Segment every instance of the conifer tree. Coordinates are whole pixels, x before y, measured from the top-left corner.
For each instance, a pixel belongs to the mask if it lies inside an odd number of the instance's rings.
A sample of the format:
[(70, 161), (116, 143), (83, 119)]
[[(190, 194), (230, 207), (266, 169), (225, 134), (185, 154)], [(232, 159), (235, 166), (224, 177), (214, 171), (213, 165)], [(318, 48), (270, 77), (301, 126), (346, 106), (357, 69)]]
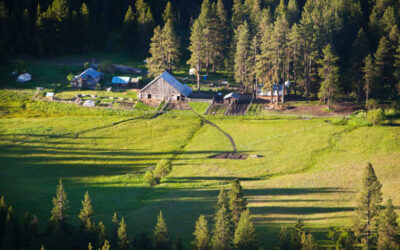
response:
[(235, 63), (235, 81), (247, 87), (250, 83), (249, 74), (250, 76), (249, 67), (249, 55), (250, 45), (249, 28), (246, 20), (243, 24), (238, 27), (235, 34), (237, 43), (236, 42)]
[(223, 207), (221, 206), (226, 206), (224, 207), (229, 208), (229, 199), (226, 191), (222, 188), (221, 187), (218, 197), (217, 206), (217, 210), (221, 208)]
[(287, 18), (290, 26), (297, 22), (299, 14), (299, 10), (297, 2), (297, 0), (289, 0), (287, 7)]
[(190, 42), (189, 51), (191, 52), (191, 56), (187, 63), (188, 64), (192, 67), (195, 68), (197, 77), (197, 89), (200, 90), (200, 72), (202, 68), (203, 46), (203, 29), (199, 20), (197, 19), (193, 24), (191, 31)]
[(228, 63), (228, 51), (229, 47), (230, 35), (231, 31), (228, 25), (228, 21), (227, 12), (223, 3), (223, 0), (218, 0), (216, 7), (216, 13), (217, 21), (216, 32), (215, 37), (217, 38), (215, 42), (215, 48), (216, 58), (217, 62), (213, 62), (213, 66), (215, 64), (216, 67), (223, 66), (227, 69)]
[(68, 203), (67, 195), (63, 187), (62, 181), (60, 178), (59, 183), (57, 187), (56, 195), (52, 200), (53, 204), (53, 208), (52, 208), (50, 221), (60, 223), (64, 222), (68, 217), (65, 211), (69, 208)]
[(218, 210), (215, 216), (214, 221), (214, 227), (213, 227), (211, 243), (213, 249), (227, 250), (232, 248), (233, 233), (233, 229), (230, 221), (227, 209), (224, 206)]
[(201, 7), (201, 11), (198, 19), (202, 28), (203, 40), (202, 38), (203, 46), (202, 45), (203, 55), (202, 59), (207, 76), (209, 72), (209, 67), (212, 62), (213, 55), (215, 54), (215, 49), (214, 44), (216, 28), (216, 16), (215, 9), (213, 9), (210, 0), (203, 0)]
[(87, 229), (88, 230), (94, 229), (91, 221), (91, 217), (94, 213), (89, 194), (87, 190), (84, 196), (84, 200), (80, 203), (82, 203), (82, 208), (78, 216), (81, 221), (81, 225)]
[(108, 240), (106, 240), (103, 245), (101, 249), (102, 250), (110, 250), (110, 244)]
[(235, 0), (233, 1), (232, 14), (232, 22), (231, 20), (232, 25), (232, 29), (235, 30), (237, 29), (239, 25), (243, 23), (244, 17), (244, 11), (243, 7), (242, 2), (241, 0)]
[(168, 1), (163, 13), (162, 17), (165, 25), (168, 21), (171, 21), (171, 24), (174, 25), (176, 20), (174, 12), (174, 10), (170, 1)]
[(278, 6), (275, 11), (275, 16), (277, 20), (278, 17), (282, 17), (286, 19), (287, 17), (287, 7), (285, 3), (285, 0), (280, 0), (280, 2)]
[(153, 242), (155, 250), (156, 249), (161, 249), (159, 250), (165, 249), (169, 249), (170, 245), (170, 240), (168, 234), (168, 229), (161, 211), (157, 218), (157, 222), (155, 227), (154, 230), (154, 242)]
[(375, 72), (377, 87), (380, 92), (385, 91), (386, 85), (393, 85), (394, 83), (393, 75), (394, 69), (393, 71), (394, 59), (392, 52), (391, 54), (390, 45), (388, 40), (385, 36), (380, 39), (378, 48), (375, 54)]
[(229, 208), (232, 212), (232, 220), (234, 224), (235, 229), (239, 221), (241, 215), (247, 208), (247, 201), (245, 197), (244, 199), (242, 187), (239, 180), (237, 178), (232, 184), (232, 188), (230, 192), (229, 193), (229, 199), (230, 197), (229, 204)]
[(368, 104), (370, 92), (371, 88), (373, 88), (375, 84), (375, 68), (373, 60), (371, 55), (369, 54), (364, 60), (364, 65), (363, 70), (364, 76), (363, 74), (364, 84), (364, 89), (366, 96), (366, 105), (368, 108)]
[(302, 244), (301, 250), (317, 250), (317, 245), (311, 233), (305, 234), (307, 233), (303, 232), (301, 240), (301, 244)]
[(164, 26), (162, 32), (163, 39), (161, 44), (165, 55), (165, 61), (167, 68), (171, 73), (172, 69), (172, 65), (174, 64), (174, 61), (177, 61), (179, 57), (179, 47), (180, 43), (178, 38), (174, 30), (174, 28), (173, 24), (171, 20), (168, 20)]
[(184, 248), (184, 246), (181, 238), (178, 234), (177, 238), (176, 238), (172, 248), (174, 250), (183, 250)]
[(255, 234), (255, 230), (251, 221), (250, 211), (247, 208), (247, 210), (243, 212), (241, 216), (237, 227), (235, 231), (234, 241), (235, 249), (249, 250), (254, 249), (258, 249), (257, 241), (256, 238)]
[(103, 222), (100, 221), (98, 224), (97, 229), (97, 245), (99, 249), (105, 242), (107, 238), (106, 229), (103, 223)]
[(383, 210), (381, 215), (378, 221), (378, 250), (399, 250), (399, 243), (397, 239), (399, 232), (399, 226), (397, 222), (398, 216), (396, 213), (391, 199), (389, 199), (384, 210)]
[(127, 235), (126, 229), (126, 225), (124, 221), (124, 220), (123, 216), (119, 224), (118, 233), (118, 242), (117, 240), (118, 249), (124, 250), (122, 249), (128, 249), (129, 245), (129, 241)]
[(397, 89), (399, 96), (400, 94), (400, 42), (397, 48), (394, 57), (395, 57), (394, 70), (394, 75), (395, 81), (397, 85)]
[(297, 219), (299, 220), (297, 221), (293, 231), (291, 232), (290, 239), (290, 249), (301, 249), (302, 247), (302, 239), (303, 235), (307, 235), (307, 233), (305, 229), (305, 225), (303, 221), (301, 219)]
[(137, 0), (135, 3), (136, 12), (137, 20), (137, 30), (138, 38), (137, 42), (139, 46), (139, 56), (143, 56), (146, 54), (142, 52), (144, 52), (148, 51), (148, 47), (147, 45), (151, 35), (151, 30), (153, 29), (154, 25), (154, 18), (150, 8), (148, 4), (142, 0)]
[(367, 56), (369, 49), (368, 39), (367, 38), (363, 28), (360, 28), (359, 32), (358, 30), (357, 36), (352, 46), (351, 71), (350, 75), (352, 76), (352, 80), (355, 91), (357, 95), (357, 99), (359, 103), (360, 102), (361, 96), (361, 92), (363, 88), (363, 61), (366, 56)]
[(381, 210), (382, 195), (381, 190), (382, 186), (379, 181), (376, 175), (373, 167), (371, 163), (368, 163), (364, 172), (362, 180), (362, 184), (361, 189), (359, 194), (358, 205), (356, 211), (356, 216), (354, 221), (353, 230), (357, 238), (361, 240), (365, 249), (369, 249), (373, 248), (373, 238), (376, 237), (376, 232), (374, 229), (374, 224), (377, 220), (379, 214)]
[(93, 250), (93, 247), (90, 241), (88, 245), (88, 250)]
[(279, 235), (280, 245), (280, 249), (283, 250), (290, 250), (290, 236), (286, 226), (282, 226)]
[(301, 38), (300, 29), (296, 23), (292, 26), (289, 36), (288, 41), (288, 63), (290, 64), (291, 68), (293, 83), (294, 94), (296, 95), (297, 93), (297, 82), (298, 80), (302, 75), (303, 70), (302, 65), (302, 60), (303, 56), (301, 46), (301, 42), (300, 44)]
[(208, 223), (204, 215), (200, 215), (198, 220), (196, 222), (195, 227), (195, 231), (193, 234), (195, 238), (192, 244), (194, 249), (197, 250), (209, 250), (210, 248), (210, 238), (209, 234)]
[(336, 62), (340, 59), (334, 54), (331, 45), (328, 45), (323, 49), (324, 57), (319, 63), (323, 66), (319, 70), (319, 75), (322, 80), (319, 94), (321, 99), (328, 102), (328, 107), (331, 108), (332, 101), (338, 93), (339, 69)]
[(164, 52), (162, 47), (163, 43), (163, 39), (164, 37), (161, 29), (158, 25), (154, 30), (154, 34), (152, 38), (151, 39), (150, 48), (149, 52), (151, 56), (150, 57), (146, 59), (146, 67), (148, 68), (150, 76), (156, 76), (162, 73), (165, 69), (165, 63)]
[(136, 244), (136, 248), (139, 249), (152, 249), (152, 244), (153, 246), (150, 236), (145, 232), (143, 231), (139, 233)]
[(124, 43), (125, 48), (128, 52), (132, 53), (134, 50), (134, 48), (132, 48), (132, 42), (135, 38), (135, 16), (131, 5), (129, 5), (128, 9), (125, 15), (123, 28), (122, 33), (122, 40)]
[(83, 51), (87, 53), (89, 50), (93, 48), (94, 44), (92, 36), (94, 35), (91, 28), (90, 21), (89, 10), (86, 4), (87, 3), (82, 3), (80, 10), (80, 14), (81, 20), (80, 19), (81, 30), (82, 40), (82, 44), (81, 44)]
[(111, 234), (110, 243), (113, 249), (118, 247), (118, 234), (119, 224), (117, 214), (114, 212), (113, 216), (111, 220), (112, 224), (111, 229)]

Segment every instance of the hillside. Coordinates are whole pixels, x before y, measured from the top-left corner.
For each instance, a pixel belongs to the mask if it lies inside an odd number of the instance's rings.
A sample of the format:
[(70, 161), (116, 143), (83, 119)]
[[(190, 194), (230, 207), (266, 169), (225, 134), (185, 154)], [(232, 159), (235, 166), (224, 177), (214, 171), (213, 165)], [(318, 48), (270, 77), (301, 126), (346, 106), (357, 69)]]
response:
[[(214, 154), (231, 150), (229, 141), (216, 129), (205, 123), (188, 111), (175, 111), (150, 119), (128, 113), (123, 115), (103, 114), (94, 110), (80, 111), (61, 113), (64, 109), (50, 116), (44, 112), (33, 117), (26, 112), (17, 111), (14, 115), (0, 119), (0, 191), (21, 215), (27, 210), (37, 215), (42, 225), (49, 219), (52, 199), (59, 178), (63, 179), (70, 202), (69, 214), (76, 223), (84, 192), (88, 190), (92, 198), (95, 211), (94, 221), (102, 220), (109, 227), (113, 211), (125, 217), (130, 236), (144, 230), (151, 232), (159, 210), (164, 212), (171, 235), (180, 234), (187, 245), (192, 239), (193, 226), (199, 214), (205, 214), (211, 222), (218, 191), (222, 187), (229, 188), (232, 180), (240, 178), (253, 215), (259, 240), (266, 247), (279, 244), (277, 236), (281, 225), (293, 223), (301, 217), (322, 245), (326, 240), (325, 234), (329, 225), (350, 225), (362, 171), (367, 162), (372, 162), (383, 187), (384, 199), (392, 198), (396, 207), (400, 205), (398, 181), (400, 177), (400, 126), (369, 126), (334, 125), (331, 118), (305, 120), (286, 116), (254, 117), (230, 117), (214, 116), (208, 118), (231, 135), (235, 141), (239, 151), (263, 157), (244, 160), (208, 159)], [(172, 159), (173, 170), (160, 184), (152, 188), (142, 183), (142, 175), (145, 169), (166, 158)]]

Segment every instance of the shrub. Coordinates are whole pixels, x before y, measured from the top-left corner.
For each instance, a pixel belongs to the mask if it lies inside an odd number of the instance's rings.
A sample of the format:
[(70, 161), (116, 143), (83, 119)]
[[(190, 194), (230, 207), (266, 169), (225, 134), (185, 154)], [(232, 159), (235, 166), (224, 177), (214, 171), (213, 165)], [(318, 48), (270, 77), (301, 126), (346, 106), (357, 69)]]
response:
[(367, 115), (367, 119), (370, 124), (373, 125), (378, 125), (382, 123), (385, 119), (385, 115), (383, 110), (381, 109), (373, 109), (375, 110), (370, 110)]
[(156, 166), (154, 175), (159, 179), (161, 179), (168, 175), (171, 170), (171, 162), (168, 160), (162, 159), (164, 160), (159, 161)]
[(398, 115), (398, 111), (394, 108), (388, 108), (390, 109), (386, 109), (384, 112), (385, 116), (388, 117), (396, 117), (394, 116)]
[(144, 174), (143, 179), (145, 183), (151, 186), (154, 186), (157, 182), (155, 175), (154, 175), (152, 170), (149, 170)]
[(104, 62), (100, 63), (99, 68), (101, 72), (106, 73), (114, 74), (114, 67), (112, 62), (110, 61), (102, 61)]
[(71, 73), (69, 73), (66, 78), (67, 78), (68, 81), (72, 81), (74, 77), (75, 76)]
[(368, 101), (367, 108), (368, 110), (377, 109), (378, 105), (378, 102), (374, 99), (369, 99)]

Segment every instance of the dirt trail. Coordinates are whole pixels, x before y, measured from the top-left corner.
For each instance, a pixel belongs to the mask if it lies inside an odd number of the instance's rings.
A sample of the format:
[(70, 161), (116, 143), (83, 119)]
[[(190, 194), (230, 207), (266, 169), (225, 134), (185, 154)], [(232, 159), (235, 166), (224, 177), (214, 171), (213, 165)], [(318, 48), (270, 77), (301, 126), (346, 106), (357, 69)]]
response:
[(212, 122), (207, 119), (193, 110), (191, 109), (192, 112), (198, 116), (204, 121), (208, 124), (214, 127), (224, 134), (229, 140), (231, 143), (233, 150), (234, 153), (237, 153), (237, 150), (236, 145), (232, 137), (226, 132), (219, 127), (219, 126)]

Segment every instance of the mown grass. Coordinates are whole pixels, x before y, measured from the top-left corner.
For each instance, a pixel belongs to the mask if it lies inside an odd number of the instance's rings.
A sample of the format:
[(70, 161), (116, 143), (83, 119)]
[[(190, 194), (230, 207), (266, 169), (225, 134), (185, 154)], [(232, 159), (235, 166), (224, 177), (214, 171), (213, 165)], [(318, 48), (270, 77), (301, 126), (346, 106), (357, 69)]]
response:
[(207, 109), (209, 107), (210, 103), (206, 102), (189, 102), (189, 106), (196, 112), (200, 114), (204, 114), (204, 113)]
[[(69, 212), (72, 221), (76, 222), (81, 200), (85, 191), (89, 190), (96, 213), (94, 220), (101, 220), (110, 226), (110, 219), (114, 210), (128, 222), (128, 232), (133, 235), (143, 230), (151, 232), (158, 212), (163, 210), (172, 235), (180, 234), (187, 245), (191, 241), (194, 224), (199, 214), (205, 214), (211, 221), (218, 191), (221, 187), (228, 188), (233, 179), (241, 178), (260, 240), (265, 249), (277, 244), (277, 236), (280, 226), (292, 224), (301, 217), (322, 243), (326, 240), (325, 235), (328, 225), (349, 225), (362, 171), (368, 161), (372, 162), (382, 183), (385, 199), (391, 197), (396, 205), (400, 204), (398, 181), (400, 177), (400, 128), (387, 126), (361, 127), (347, 124), (337, 125), (324, 119), (305, 120), (294, 117), (233, 117), (211, 116), (207, 117), (233, 137), (240, 152), (263, 157), (244, 160), (221, 160), (207, 158), (215, 154), (232, 150), (227, 138), (216, 129), (202, 122), (197, 116), (187, 111), (175, 111), (148, 120), (141, 116), (97, 113), (97, 109), (88, 109), (86, 114), (74, 105), (70, 112), (64, 111), (65, 104), (55, 108), (59, 115), (53, 115), (49, 109), (44, 109), (41, 115), (31, 119), (29, 113), (39, 110), (35, 105), (42, 102), (34, 102), (17, 110), (14, 115), (0, 119), (0, 190), (19, 212), (30, 211), (36, 214), (43, 225), (49, 217), (52, 196), (59, 178), (63, 178), (71, 206)], [(156, 188), (150, 188), (142, 183), (142, 172), (164, 158), (172, 159), (173, 171)]]

